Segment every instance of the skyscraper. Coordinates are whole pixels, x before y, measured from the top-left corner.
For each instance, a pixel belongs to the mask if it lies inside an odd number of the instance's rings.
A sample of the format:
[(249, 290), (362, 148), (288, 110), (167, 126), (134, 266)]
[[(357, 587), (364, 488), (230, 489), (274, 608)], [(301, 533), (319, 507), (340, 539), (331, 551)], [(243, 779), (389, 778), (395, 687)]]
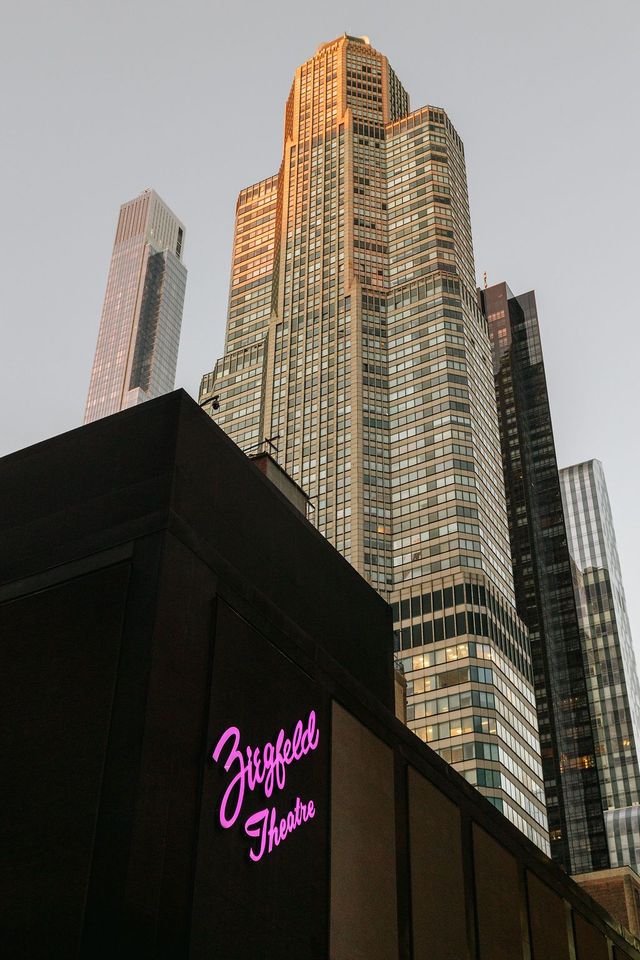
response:
[(535, 296), (533, 291), (515, 296), (504, 282), (480, 291), (480, 302), (489, 325), (500, 426), (517, 610), (528, 629), (531, 644), (552, 856), (571, 874), (607, 868), (609, 860), (585, 665), (564, 516)]
[(174, 385), (187, 271), (181, 260), (184, 244), (184, 226), (153, 190), (145, 190), (140, 196), (124, 204), (120, 210), (84, 418), (87, 423), (170, 391)]
[(396, 620), (396, 648), (407, 678), (408, 724), (456, 767), (543, 849), (549, 849), (530, 654), (526, 630), (516, 614), (491, 359), (486, 322), (477, 305), (463, 144), (443, 109), (428, 105), (410, 113), (409, 98), (386, 59), (363, 37), (343, 36), (323, 45), (296, 72), (286, 108), (282, 162), (278, 173), (242, 191), (238, 199), (225, 353), (201, 384), (200, 402), (219, 397), (218, 423), (247, 452), (267, 437), (277, 447), (280, 464), (311, 495), (313, 523), (393, 606)]
[(636, 869), (640, 866), (640, 774), (638, 755), (640, 744), (640, 690), (610, 504), (602, 464), (596, 459), (560, 470), (563, 500), (569, 536), (569, 548), (576, 566), (576, 589), (584, 592), (580, 608), (582, 633), (588, 665), (588, 682), (596, 736), (596, 759), (601, 783), (611, 862), (612, 866), (630, 865)]

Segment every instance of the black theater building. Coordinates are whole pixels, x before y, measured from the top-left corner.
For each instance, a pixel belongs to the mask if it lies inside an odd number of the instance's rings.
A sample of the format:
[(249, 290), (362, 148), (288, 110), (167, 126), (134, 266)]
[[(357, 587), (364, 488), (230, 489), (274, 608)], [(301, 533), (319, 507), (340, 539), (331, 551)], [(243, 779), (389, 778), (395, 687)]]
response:
[(2, 655), (2, 956), (16, 958), (184, 958), (215, 960), (601, 960), (640, 959), (640, 945), (444, 762), (394, 718), (390, 611), (386, 604), (195, 404), (180, 390), (0, 460), (0, 635)]

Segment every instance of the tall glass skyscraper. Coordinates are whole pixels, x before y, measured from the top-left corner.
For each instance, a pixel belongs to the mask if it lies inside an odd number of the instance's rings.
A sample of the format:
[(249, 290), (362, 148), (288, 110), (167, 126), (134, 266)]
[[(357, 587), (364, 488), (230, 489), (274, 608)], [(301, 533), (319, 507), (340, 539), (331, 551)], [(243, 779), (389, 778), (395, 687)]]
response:
[(408, 96), (385, 57), (364, 37), (343, 36), (323, 45), (296, 72), (286, 107), (282, 161), (278, 173), (242, 191), (238, 200), (225, 354), (201, 383), (201, 402), (218, 397), (217, 423), (247, 452), (267, 437), (276, 445), (281, 466), (311, 495), (313, 523), (394, 607), (397, 655), (407, 675), (408, 724), (542, 848), (549, 849), (528, 633), (516, 613), (490, 347), (486, 322), (477, 304), (463, 143), (443, 109), (429, 105), (410, 112)]
[(87, 423), (171, 391), (174, 385), (187, 272), (182, 260), (185, 233), (183, 225), (153, 190), (148, 190), (121, 207), (108, 278), (84, 419)]
[(570, 873), (584, 873), (609, 867), (609, 860), (584, 653), (567, 538), (535, 296), (533, 291), (515, 296), (504, 282), (480, 291), (480, 302), (489, 325), (492, 344), (496, 395), (498, 404), (517, 610), (528, 627), (532, 653), (552, 856)]
[(596, 459), (560, 470), (563, 500), (569, 536), (569, 548), (575, 564), (576, 591), (583, 597), (580, 605), (581, 625), (588, 666), (588, 680), (596, 737), (596, 758), (601, 784), (612, 867), (627, 864), (637, 869), (640, 865), (640, 782), (639, 752), (640, 742), (640, 690), (610, 504), (602, 464)]

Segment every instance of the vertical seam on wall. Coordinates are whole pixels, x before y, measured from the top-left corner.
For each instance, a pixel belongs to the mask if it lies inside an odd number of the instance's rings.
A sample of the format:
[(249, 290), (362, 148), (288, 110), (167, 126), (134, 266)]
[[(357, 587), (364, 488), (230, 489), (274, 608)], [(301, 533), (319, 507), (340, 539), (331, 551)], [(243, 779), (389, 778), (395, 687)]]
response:
[(333, 713), (335, 700), (327, 691), (324, 698), (325, 702), (328, 732), (327, 733), (327, 768), (329, 772), (327, 790), (325, 795), (327, 807), (326, 815), (327, 819), (327, 832), (328, 844), (326, 884), (327, 890), (327, 906), (325, 926), (325, 938), (326, 946), (325, 955), (330, 958), (331, 940), (332, 906), (332, 812), (333, 790)]
[(409, 806), (408, 765), (397, 751), (394, 751), (394, 768), (396, 867), (396, 902), (398, 933), (398, 948), (400, 960), (413, 960), (413, 946), (412, 898)]
[(217, 577), (210, 603), (209, 648), (207, 688), (208, 694), (208, 702), (203, 718), (203, 725), (201, 733), (202, 759), (199, 776), (196, 821), (196, 828), (194, 832), (192, 854), (190, 886), (191, 890), (188, 923), (185, 940), (186, 947), (190, 949), (193, 927), (193, 914), (201, 827), (205, 777), (209, 757), (207, 751), (208, 745), (207, 741), (211, 715), (213, 671), (216, 641), (218, 601), (217, 590)]
[(461, 827), (462, 854), (466, 928), (468, 953), (470, 960), (479, 960), (479, 940), (478, 917), (475, 889), (475, 879), (473, 837), (473, 820), (466, 810), (462, 809), (460, 817)]
[[(522, 863), (518, 863), (518, 877), (521, 929), (522, 951), (523, 960), (532, 960), (532, 939), (530, 918), (528, 896), (528, 887), (526, 866)], [(570, 959), (575, 960), (575, 955)]]
[(564, 901), (564, 905), (566, 920), (567, 932), (568, 950), (569, 960), (577, 960), (577, 955), (575, 933), (573, 911), (570, 904), (566, 901)]

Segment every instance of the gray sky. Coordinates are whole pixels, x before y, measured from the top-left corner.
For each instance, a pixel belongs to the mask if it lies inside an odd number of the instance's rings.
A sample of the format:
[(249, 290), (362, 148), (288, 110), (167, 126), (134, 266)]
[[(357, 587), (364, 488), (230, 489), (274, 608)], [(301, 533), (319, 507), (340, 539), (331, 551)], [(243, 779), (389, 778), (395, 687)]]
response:
[(0, 236), (1, 301), (0, 456), (81, 424), (119, 205), (153, 186), (186, 225), (187, 293), (176, 384), (196, 396), (199, 380), (222, 351), (235, 200), (239, 189), (278, 170), (284, 105), (295, 67), (322, 43), (342, 33), (365, 34), (388, 57), (410, 95), (412, 109), (427, 103), (444, 106), (465, 143), (478, 279), (486, 269), (491, 284), (505, 279), (516, 293), (536, 288), (560, 466), (595, 457), (603, 460), (613, 509), (636, 647), (640, 651), (640, 495), (640, 441), (636, 422), (638, 373), (639, 153), (640, 4), (635, 0), (536, 0), (484, 0), (265, 2), (134, 0), (4, 0), (0, 25), (0, 190), (3, 227)]

